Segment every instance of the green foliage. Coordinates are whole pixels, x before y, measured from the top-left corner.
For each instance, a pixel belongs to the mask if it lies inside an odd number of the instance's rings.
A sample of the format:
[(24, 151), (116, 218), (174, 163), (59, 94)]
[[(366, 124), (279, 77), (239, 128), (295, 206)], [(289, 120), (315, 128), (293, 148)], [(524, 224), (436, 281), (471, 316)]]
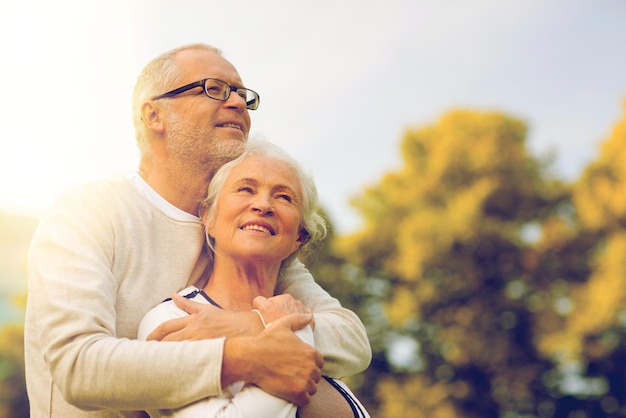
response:
[(0, 325), (0, 418), (24, 418), (29, 417), (29, 406), (26, 391), (24, 372), (24, 348), (23, 339), (24, 329), (23, 324), (16, 324), (11, 315), (4, 317), (3, 313), (24, 310), (26, 303), (26, 252), (38, 219), (27, 216), (0, 213), (0, 296), (11, 295), (10, 300), (0, 300), (0, 307), (4, 309), (0, 316), (3, 321)]
[[(334, 297), (341, 301), (342, 305), (354, 311), (363, 321), (366, 325), (370, 342), (375, 352), (380, 353), (384, 350), (386, 333), (388, 325), (384, 317), (380, 291), (384, 291), (387, 284), (383, 281), (370, 280), (366, 282), (361, 279), (363, 272), (357, 267), (349, 264), (336, 256), (330, 244), (335, 240), (335, 233), (333, 229), (331, 220), (326, 217), (329, 225), (329, 234), (325, 242), (313, 253), (302, 259), (316, 279), (316, 281)], [(377, 381), (370, 379), (368, 373), (363, 373), (357, 376), (349, 376), (346, 380), (350, 387), (358, 396), (368, 410), (376, 410), (377, 402), (375, 395)], [(379, 356), (374, 358), (373, 364), (378, 364), (384, 367), (385, 360)]]
[(611, 135), (601, 146), (601, 152), (598, 160), (589, 165), (575, 186), (573, 199), (578, 211), (582, 225), (586, 228), (594, 230), (603, 230), (609, 233), (613, 230), (623, 228), (626, 224), (626, 167), (626, 103), (624, 105), (625, 117), (614, 129)]
[(23, 336), (24, 332), (23, 325), (9, 325), (0, 331), (0, 418), (16, 418), (29, 416), (29, 405), (25, 390), (24, 365), (24, 351)]
[[(616, 144), (605, 144), (614, 166), (608, 169), (601, 159), (575, 189), (548, 176), (549, 161), (530, 156), (525, 145), (526, 128), (522, 121), (497, 113), (452, 111), (432, 126), (405, 133), (402, 145), (404, 164), (398, 171), (386, 174), (377, 185), (371, 186), (353, 202), (364, 218), (364, 227), (360, 232), (333, 240), (333, 249), (351, 265), (358, 266), (359, 277), (352, 280), (364, 289), (375, 286), (385, 290), (369, 302), (382, 307), (387, 326), (377, 338), (388, 344), (374, 346), (376, 361), (366, 373), (368, 380), (378, 382), (374, 394), (378, 416), (498, 417), (503, 416), (562, 416), (583, 411), (589, 416), (606, 416), (614, 402), (626, 402), (626, 396), (619, 397), (611, 390), (593, 391), (594, 384), (583, 368), (574, 373), (567, 366), (592, 364), (587, 360), (591, 344), (605, 369), (615, 373), (615, 361), (606, 362), (623, 340), (616, 315), (626, 300), (624, 242), (619, 236), (607, 241), (598, 229), (621, 225), (626, 208), (621, 202), (626, 194), (626, 173), (619, 162), (624, 142), (623, 129), (618, 126)], [(414, 341), (413, 359), (399, 362), (392, 345), (398, 336)], [(574, 379), (585, 388), (576, 392), (566, 384)], [(611, 213), (608, 226), (600, 226), (598, 219), (607, 219), (606, 213)], [(583, 185), (605, 184), (603, 190)], [(563, 361), (565, 352), (577, 363)], [(598, 204), (604, 211), (593, 214)], [(381, 279), (389, 284), (380, 287)]]
[(561, 317), (553, 325), (550, 332), (541, 333), (538, 343), (542, 351), (558, 361), (561, 370), (566, 370), (570, 381), (576, 383), (576, 395), (587, 400), (588, 408), (595, 406), (599, 416), (624, 416), (626, 412), (626, 376), (623, 369), (626, 358), (626, 234), (624, 228), (626, 221), (626, 169), (623, 161), (626, 156), (626, 102), (624, 115), (602, 146), (599, 158), (588, 166), (580, 179), (573, 185), (572, 200), (578, 228), (574, 235), (562, 240), (574, 248), (572, 243), (579, 244), (577, 257), (585, 262), (584, 267), (580, 262), (573, 265), (578, 270), (570, 273), (570, 280), (562, 280), (563, 284), (560, 299), (566, 302)]

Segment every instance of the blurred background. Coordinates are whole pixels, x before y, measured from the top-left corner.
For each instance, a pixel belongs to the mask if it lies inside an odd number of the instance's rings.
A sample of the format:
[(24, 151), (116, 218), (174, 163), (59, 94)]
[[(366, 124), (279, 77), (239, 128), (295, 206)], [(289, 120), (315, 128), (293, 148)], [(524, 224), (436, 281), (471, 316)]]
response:
[(318, 256), (307, 261), (318, 281), (365, 321), (375, 357), (369, 369), (348, 381), (375, 417), (626, 417), (626, 232), (626, 53), (626, 3), (620, 0), (430, 1), (218, 1), (7, 1), (0, 7), (4, 105), (0, 120), (3, 127), (0, 178), (0, 418), (29, 416), (23, 381), (22, 323), (26, 288), (25, 254), (39, 215), (59, 191), (73, 184), (134, 170), (137, 162), (130, 111), (131, 90), (142, 67), (160, 52), (188, 43), (203, 42), (218, 46), (239, 71), (246, 85), (261, 94), (261, 107), (252, 114), (252, 134), (276, 142), (300, 160), (313, 173), (333, 232)]

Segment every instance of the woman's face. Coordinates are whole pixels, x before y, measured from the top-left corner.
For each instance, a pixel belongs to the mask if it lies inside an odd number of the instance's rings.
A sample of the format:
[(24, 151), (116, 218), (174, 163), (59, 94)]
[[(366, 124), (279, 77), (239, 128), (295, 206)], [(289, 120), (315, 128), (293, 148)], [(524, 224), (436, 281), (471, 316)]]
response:
[(298, 249), (302, 241), (299, 233), (302, 217), (302, 192), (296, 171), (284, 162), (266, 156), (248, 156), (231, 171), (219, 193), (215, 212), (207, 227), (209, 233), (215, 240), (215, 250), (217, 254), (240, 258), (249, 261), (253, 259), (280, 262)]

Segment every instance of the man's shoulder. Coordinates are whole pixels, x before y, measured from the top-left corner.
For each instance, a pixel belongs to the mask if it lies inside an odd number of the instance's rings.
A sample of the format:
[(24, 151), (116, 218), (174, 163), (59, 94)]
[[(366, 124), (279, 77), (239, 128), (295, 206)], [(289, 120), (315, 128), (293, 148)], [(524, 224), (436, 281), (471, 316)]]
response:
[(129, 181), (123, 178), (112, 178), (110, 179), (96, 180), (85, 182), (68, 187), (53, 199), (41, 216), (38, 229), (46, 227), (55, 230), (63, 225), (63, 229), (72, 224), (75, 228), (90, 229), (96, 226), (98, 229), (111, 228), (115, 225), (124, 225), (146, 217), (151, 207), (133, 188)]
[(110, 179), (93, 180), (73, 185), (67, 188), (63, 191), (53, 200), (51, 205), (52, 209), (57, 208), (72, 208), (74, 212), (82, 207), (88, 210), (93, 210), (97, 211), (100, 209), (118, 205), (128, 205), (129, 201), (136, 200), (139, 196), (133, 188), (127, 178), (121, 177), (108, 178)]
[(112, 177), (110, 178), (87, 181), (75, 184), (67, 188), (59, 194), (59, 199), (70, 198), (78, 198), (83, 196), (108, 198), (110, 195), (132, 190), (132, 188), (128, 178), (122, 177)]

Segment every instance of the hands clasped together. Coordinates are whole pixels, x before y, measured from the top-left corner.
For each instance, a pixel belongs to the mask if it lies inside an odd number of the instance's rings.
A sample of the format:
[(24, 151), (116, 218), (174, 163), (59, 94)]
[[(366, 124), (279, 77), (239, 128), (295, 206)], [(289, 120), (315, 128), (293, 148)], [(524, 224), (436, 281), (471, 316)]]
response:
[(270, 394), (286, 399), (300, 406), (308, 404), (311, 396), (317, 392), (317, 384), (320, 380), (323, 363), (322, 356), (311, 346), (302, 341), (294, 332), (307, 326), (314, 326), (314, 315), (299, 301), (288, 294), (267, 298), (259, 296), (254, 299), (253, 307), (259, 311), (268, 326), (264, 328), (259, 316), (253, 312), (226, 311), (209, 304), (203, 304), (189, 300), (175, 293), (172, 299), (178, 307), (188, 312), (188, 316), (167, 321), (155, 329), (149, 336), (148, 340), (172, 341), (193, 340), (226, 337), (222, 373), (222, 387), (239, 380), (255, 384)]

